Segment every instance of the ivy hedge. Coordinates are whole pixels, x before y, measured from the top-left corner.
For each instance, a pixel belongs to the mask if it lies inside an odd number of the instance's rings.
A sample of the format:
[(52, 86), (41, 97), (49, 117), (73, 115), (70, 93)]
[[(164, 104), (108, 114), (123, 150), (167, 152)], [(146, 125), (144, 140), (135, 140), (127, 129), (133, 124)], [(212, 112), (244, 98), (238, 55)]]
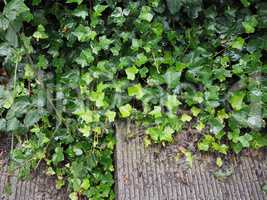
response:
[(93, 200), (114, 199), (113, 178), (114, 121), (124, 119), (135, 121), (146, 128), (145, 144), (157, 143), (162, 144), (172, 143), (174, 135), (184, 130), (195, 130), (199, 140), (195, 147), (201, 151), (215, 152), (222, 155), (231, 152), (239, 153), (244, 148), (257, 149), (267, 146), (266, 124), (267, 112), (267, 55), (267, 2), (260, 0), (146, 0), (131, 1), (127, 0), (5, 0), (0, 2), (1, 11), (0, 18), (0, 106), (0, 131), (8, 134), (12, 137), (11, 158), (13, 169), (19, 168), (21, 177), (25, 177), (43, 161), (47, 164), (47, 174), (57, 176), (56, 187), (68, 186), (70, 192), (69, 199), (75, 200), (83, 196)]

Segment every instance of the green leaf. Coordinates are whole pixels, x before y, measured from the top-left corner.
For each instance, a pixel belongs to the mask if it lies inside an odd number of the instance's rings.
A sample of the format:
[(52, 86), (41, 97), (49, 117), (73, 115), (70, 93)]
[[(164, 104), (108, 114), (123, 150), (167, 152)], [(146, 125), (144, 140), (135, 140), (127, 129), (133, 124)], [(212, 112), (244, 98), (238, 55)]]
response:
[(44, 26), (40, 24), (39, 26), (38, 24), (37, 31), (34, 32), (33, 37), (36, 38), (37, 42), (38, 41), (41, 39), (47, 39), (48, 37), (48, 35), (46, 34)]
[(90, 187), (90, 181), (87, 177), (86, 179), (83, 179), (83, 181), (81, 185), (81, 188), (85, 189), (83, 190), (88, 190)]
[(148, 113), (151, 115), (155, 117), (156, 118), (158, 118), (162, 116), (161, 109), (161, 107), (159, 106), (154, 106), (154, 109), (150, 112)]
[(241, 37), (237, 37), (232, 43), (231, 45), (233, 49), (234, 48), (240, 50), (242, 49), (245, 42), (245, 40)]
[(18, 47), (18, 39), (16, 31), (11, 27), (10, 26), (7, 30), (5, 37), (6, 41), (11, 45), (14, 47)]
[(21, 127), (21, 124), (17, 118), (13, 118), (7, 121), (7, 131), (14, 131)]
[(78, 41), (82, 42), (91, 41), (89, 40), (94, 40), (94, 38), (95, 38), (97, 34), (96, 32), (91, 30), (90, 27), (86, 26), (84, 26), (80, 24), (75, 30), (73, 33), (73, 35), (75, 35), (78, 39)]
[(32, 5), (34, 5), (35, 6), (40, 4), (42, 0), (32, 0)]
[(150, 136), (152, 140), (156, 142), (159, 141), (160, 136), (162, 133), (162, 132), (159, 128), (155, 127), (150, 127), (152, 128), (148, 128), (146, 131), (146, 133)]
[(191, 111), (194, 117), (197, 117), (198, 115), (201, 111), (202, 110), (196, 107), (194, 105), (191, 109)]
[(6, 119), (2, 119), (1, 117), (0, 122), (0, 131), (6, 131), (6, 128), (7, 124)]
[(266, 193), (267, 193), (267, 184), (264, 184), (263, 188), (262, 186), (262, 190)]
[(175, 69), (171, 68), (169, 69), (168, 69), (164, 75), (165, 82), (166, 82), (169, 88), (176, 88), (180, 82), (181, 72), (177, 72)]
[(210, 127), (210, 129), (212, 133), (217, 134), (221, 131), (223, 130), (224, 126), (217, 118), (213, 118), (209, 121)]
[(113, 122), (116, 116), (116, 112), (108, 110), (105, 114), (105, 115), (108, 119), (109, 122)]
[(76, 16), (77, 17), (81, 17), (83, 20), (87, 19), (85, 18), (88, 17), (88, 10), (86, 6), (79, 6), (79, 7), (74, 10), (73, 9), (72, 15)]
[(10, 22), (16, 19), (16, 17), (17, 17), (21, 14), (25, 12), (29, 11), (29, 9), (24, 2), (25, 1), (19, 0), (12, 0), (10, 1), (9, 1), (7, 5), (4, 7), (3, 14), (9, 21)]
[(143, 95), (143, 92), (141, 84), (140, 83), (133, 86), (128, 88), (128, 95), (131, 96), (136, 96), (137, 99), (141, 99)]
[(144, 64), (148, 61), (148, 58), (142, 53), (141, 53), (137, 55), (136, 58), (135, 64), (139, 67)]
[(181, 103), (178, 99), (177, 101), (177, 96), (175, 95), (171, 95), (167, 94), (167, 98), (164, 104), (168, 109), (170, 111), (171, 111), (177, 108)]
[(191, 116), (184, 113), (183, 115), (182, 113), (181, 120), (181, 121), (186, 122), (190, 122), (192, 118)]
[(242, 109), (243, 101), (244, 98), (246, 94), (244, 91), (238, 91), (234, 93), (233, 93), (230, 98), (230, 101), (229, 101), (231, 105), (234, 110), (238, 110), (237, 111)]
[(219, 144), (214, 142), (213, 144), (212, 142), (212, 146), (213, 150), (226, 155), (229, 148), (227, 145), (223, 144)]
[(35, 74), (31, 65), (30, 64), (26, 64), (24, 70), (25, 70), (24, 73), (24, 78), (28, 80), (32, 80), (35, 76)]
[(222, 161), (221, 157), (217, 157), (216, 160), (216, 164), (219, 168), (220, 167), (223, 165), (223, 161)]
[(24, 120), (24, 124), (26, 127), (30, 127), (32, 126), (39, 121), (43, 114), (44, 113), (42, 113), (38, 110), (32, 110), (28, 112), (27, 112), (25, 117)]
[(176, 131), (172, 129), (172, 128), (168, 126), (166, 127), (165, 127), (163, 132), (161, 132), (163, 133), (159, 135), (159, 139), (162, 143), (164, 141), (168, 142), (172, 142), (173, 140), (172, 134)]
[(119, 111), (120, 111), (122, 117), (125, 118), (130, 116), (132, 112), (132, 106), (130, 104), (126, 104), (126, 105), (119, 107)]
[(98, 44), (100, 49), (102, 49), (106, 50), (110, 47), (108, 46), (113, 43), (113, 40), (109, 39), (105, 36), (101, 36), (100, 38), (99, 36), (99, 44)]
[(8, 29), (9, 25), (9, 21), (5, 16), (1, 15), (0, 16), (0, 30), (4, 30), (4, 31)]
[(56, 165), (62, 161), (64, 160), (63, 148), (59, 147), (56, 147), (55, 150), (55, 152), (52, 157), (52, 162)]
[(244, 135), (239, 137), (238, 140), (242, 145), (244, 147), (249, 147), (250, 145), (250, 140), (251, 142), (253, 138), (250, 134), (246, 134)]
[(77, 3), (79, 5), (84, 1), (82, 0), (67, 0), (66, 3)]
[(38, 56), (38, 60), (37, 67), (40, 69), (47, 69), (49, 63), (48, 62), (48, 61), (44, 55), (40, 55)]
[(75, 62), (80, 65), (81, 65), (82, 68), (86, 67), (84, 66), (89, 66), (94, 60), (94, 56), (93, 56), (90, 48), (86, 48), (88, 49), (83, 49), (81, 52), (79, 57), (77, 58), (76, 58)]
[(139, 18), (142, 20), (149, 22), (151, 22), (153, 18), (153, 13), (152, 15), (151, 8), (148, 6), (143, 6), (140, 13)]
[(92, 92), (91, 92), (89, 96), (90, 100), (95, 102), (97, 107), (99, 108), (104, 106), (105, 104), (104, 97), (105, 99), (105, 93), (103, 92), (94, 91)]
[(250, 5), (253, 0), (240, 0), (244, 7), (246, 7), (250, 6)]
[(210, 146), (208, 145), (210, 144), (203, 141), (201, 142), (199, 142), (197, 146), (198, 146), (198, 150), (203, 151), (208, 151)]
[(78, 200), (78, 196), (76, 192), (72, 192), (72, 194), (71, 192), (69, 196), (70, 200)]
[(230, 132), (228, 132), (228, 136), (229, 140), (230, 140), (234, 143), (237, 143), (239, 141), (239, 137), (240, 131), (239, 129), (236, 129)]
[(242, 23), (242, 24), (244, 28), (246, 33), (254, 33), (255, 31), (255, 27), (257, 26), (258, 22), (255, 15), (247, 17), (245, 21), (243, 22)]
[(127, 79), (132, 80), (136, 79), (135, 78), (136, 73), (137, 74), (139, 70), (134, 66), (132, 67), (130, 67), (125, 70), (127, 77)]
[(166, 0), (167, 4), (169, 10), (172, 15), (176, 14), (180, 11), (182, 4), (182, 0)]

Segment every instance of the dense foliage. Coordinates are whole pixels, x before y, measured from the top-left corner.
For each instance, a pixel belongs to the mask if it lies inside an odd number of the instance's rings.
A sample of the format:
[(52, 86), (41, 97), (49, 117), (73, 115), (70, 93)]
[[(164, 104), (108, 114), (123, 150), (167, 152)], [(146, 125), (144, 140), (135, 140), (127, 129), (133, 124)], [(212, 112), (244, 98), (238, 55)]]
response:
[(259, 148), (267, 146), (266, 124), (267, 112), (267, 81), (265, 76), (267, 72), (267, 2), (259, 0), (217, 0), (150, 0), (146, 1), (110, 0), (7, 0), (0, 3), (2, 11), (0, 18), (0, 60), (1, 64), (0, 109), (0, 131), (6, 132), (12, 136), (12, 159), (14, 168), (19, 167), (21, 176), (25, 176), (42, 161), (47, 162), (47, 174), (57, 176), (56, 188), (68, 185), (71, 200), (84, 196), (94, 200), (114, 199), (113, 184), (113, 166), (112, 155), (115, 142), (114, 138), (113, 121), (121, 119), (134, 120), (146, 127), (145, 144), (156, 143), (165, 144), (173, 141), (173, 136), (184, 130), (196, 130), (193, 134), (198, 134), (199, 140), (197, 146), (198, 150), (226, 154), (230, 151), (239, 152), (245, 148)]

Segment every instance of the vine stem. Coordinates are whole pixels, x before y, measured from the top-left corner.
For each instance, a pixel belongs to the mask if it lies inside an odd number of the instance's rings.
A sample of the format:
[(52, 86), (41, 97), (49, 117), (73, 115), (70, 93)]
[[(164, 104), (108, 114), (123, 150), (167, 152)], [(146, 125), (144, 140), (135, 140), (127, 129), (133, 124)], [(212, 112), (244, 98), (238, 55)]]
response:
[[(17, 90), (16, 89), (17, 72), (18, 68), (18, 59), (16, 60), (15, 69), (14, 75), (13, 86), (13, 100), (15, 99)], [(13, 152), (14, 144), (14, 134), (15, 133), (11, 132), (11, 152)]]

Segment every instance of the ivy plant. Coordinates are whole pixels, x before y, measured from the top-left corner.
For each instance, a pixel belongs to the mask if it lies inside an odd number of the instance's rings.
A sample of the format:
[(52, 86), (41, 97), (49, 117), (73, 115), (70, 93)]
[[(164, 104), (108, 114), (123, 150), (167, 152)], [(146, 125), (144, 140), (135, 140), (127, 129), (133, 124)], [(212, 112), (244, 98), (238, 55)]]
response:
[[(259, 0), (221, 1), (199, 0), (150, 0), (146, 1), (84, 0), (65, 0), (55, 1), (33, 0), (6, 0), (1, 2), (0, 27), (0, 132), (9, 134), (12, 139), (11, 166), (15, 169), (19, 168), (21, 177), (25, 177), (43, 161), (47, 166), (46, 174), (56, 176), (56, 188), (68, 187), (70, 199), (76, 200), (83, 196), (93, 200), (114, 199), (115, 195), (113, 190), (114, 180), (113, 153), (115, 142), (114, 122), (121, 120), (129, 120), (138, 122), (146, 128), (145, 145), (153, 143), (164, 144), (173, 142), (173, 136), (188, 128), (195, 129), (200, 139), (196, 145), (199, 151), (227, 154), (231, 151), (238, 153), (246, 148), (257, 149), (267, 146), (266, 124), (267, 112), (266, 62), (267, 40), (267, 3)], [(189, 150), (182, 150), (191, 166), (193, 157)], [(222, 159), (218, 155), (217, 165), (222, 166)]]

